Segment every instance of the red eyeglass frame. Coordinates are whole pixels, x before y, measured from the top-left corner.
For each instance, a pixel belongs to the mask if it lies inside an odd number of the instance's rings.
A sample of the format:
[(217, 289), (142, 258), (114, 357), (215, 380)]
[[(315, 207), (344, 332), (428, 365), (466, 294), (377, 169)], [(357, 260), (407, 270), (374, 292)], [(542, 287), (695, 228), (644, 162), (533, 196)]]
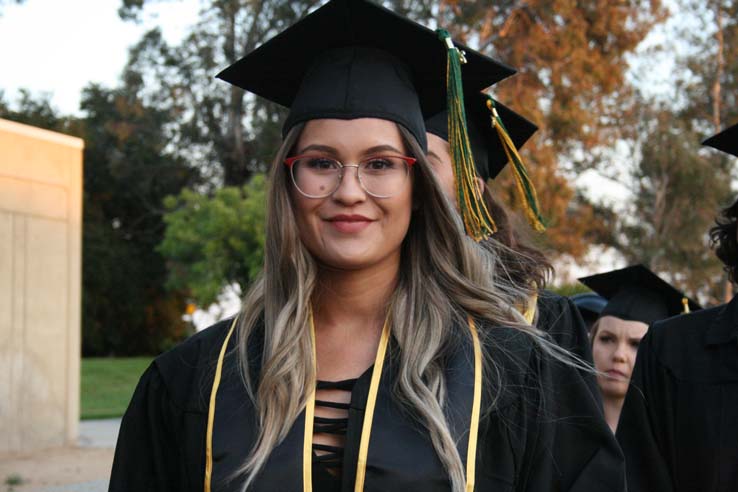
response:
[[(330, 157), (314, 155), (299, 155), (291, 157), (284, 159), (284, 164), (288, 166), (291, 170), (295, 161), (300, 159), (314, 157), (325, 157), (328, 159), (334, 160), (340, 164), (342, 168), (345, 167), (354, 167), (352, 166), (347, 166), (337, 159)], [(361, 162), (375, 158), (398, 158), (404, 160), (408, 167), (412, 167), (417, 161), (417, 159), (412, 157), (395, 155), (377, 155), (366, 158), (360, 161)]]

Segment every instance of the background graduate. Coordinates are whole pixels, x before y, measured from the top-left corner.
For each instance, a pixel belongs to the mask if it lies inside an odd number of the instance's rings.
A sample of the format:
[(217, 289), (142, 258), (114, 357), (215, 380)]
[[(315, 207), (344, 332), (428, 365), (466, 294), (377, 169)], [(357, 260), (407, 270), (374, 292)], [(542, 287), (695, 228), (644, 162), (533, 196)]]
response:
[(685, 297), (685, 295), (641, 264), (578, 279), (585, 285), (604, 298), (608, 300), (599, 317), (592, 327), (590, 335), (595, 368), (598, 372), (597, 380), (602, 396), (606, 420), (612, 431), (616, 431), (624, 400), (628, 389), (640, 342), (646, 333), (649, 325), (656, 321), (687, 312), (699, 309), (699, 305)]
[[(622, 457), (612, 435), (598, 428), (599, 411), (573, 367), (556, 346), (539, 337), (514, 306), (520, 289), (496, 274), (497, 256), (464, 235), (457, 215), (447, 205), (427, 162), (424, 115), (438, 112), (447, 98), (443, 75), (449, 56), (458, 65), (459, 52), (435, 33), (364, 0), (333, 0), (219, 74), (223, 79), (290, 108), (269, 181), (264, 275), (248, 291), (239, 316), (204, 330), (154, 361), (141, 379), (122, 423), (110, 485), (110, 491), (418, 491), (467, 491), (624, 490)], [(489, 83), (513, 72), (466, 48), (465, 77)], [(561, 439), (584, 443), (588, 452), (562, 454), (555, 452)]]
[[(641, 342), (630, 388), (625, 401), (617, 434), (627, 459), (628, 490), (636, 492), (645, 491), (682, 492), (690, 491), (717, 492), (738, 490), (738, 298), (734, 297), (728, 304), (655, 323)], [(722, 212), (710, 234), (717, 253), (734, 283), (738, 272), (738, 200)], [(738, 124), (707, 140), (703, 143), (738, 157)]]
[[(570, 300), (544, 289), (553, 269), (543, 252), (530, 244), (512, 223), (504, 206), (495, 199), (486, 181), (494, 178), (508, 165), (510, 148), (506, 151), (503, 138), (495, 127), (492, 119), (496, 113), (504, 126), (516, 153), (535, 132), (537, 128), (534, 124), (484, 93), (476, 91), (465, 95), (465, 110), (470, 144), (475, 166), (473, 179), (480, 190), (487, 211), (494, 222), (496, 230), (488, 240), (488, 244), (496, 243), (495, 248), (501, 253), (502, 275), (506, 275), (524, 290), (525, 296), (518, 301), (519, 307), (529, 322), (550, 335), (556, 343), (586, 361), (592, 361), (586, 326)], [(449, 144), (448, 111), (443, 111), (425, 120), (428, 137), (428, 156), (445, 195), (457, 210), (461, 209), (457, 185), (459, 178), (455, 176), (454, 165)]]

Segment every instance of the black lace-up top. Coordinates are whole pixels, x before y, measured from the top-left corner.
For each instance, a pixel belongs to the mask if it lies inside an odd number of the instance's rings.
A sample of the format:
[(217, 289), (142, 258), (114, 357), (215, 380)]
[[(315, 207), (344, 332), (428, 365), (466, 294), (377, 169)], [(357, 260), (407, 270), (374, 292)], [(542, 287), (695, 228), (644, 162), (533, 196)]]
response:
[[(329, 418), (316, 415), (314, 419), (314, 435), (321, 434), (328, 434), (339, 436), (340, 446), (320, 444), (313, 441), (313, 489), (322, 492), (340, 492), (343, 462), (344, 444), (348, 421), (349, 403), (321, 400), (317, 395), (315, 403), (316, 408), (333, 409), (333, 413), (340, 414), (340, 417)], [(337, 382), (317, 381), (317, 390), (335, 390), (351, 392), (357, 380), (351, 379)]]

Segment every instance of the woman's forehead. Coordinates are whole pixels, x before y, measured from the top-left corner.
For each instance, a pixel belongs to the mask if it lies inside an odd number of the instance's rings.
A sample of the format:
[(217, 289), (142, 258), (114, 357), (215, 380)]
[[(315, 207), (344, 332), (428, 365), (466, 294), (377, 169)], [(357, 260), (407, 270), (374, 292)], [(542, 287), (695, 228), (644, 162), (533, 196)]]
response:
[(370, 149), (381, 150), (391, 150), (404, 153), (406, 148), (404, 141), (397, 124), (391, 121), (377, 118), (339, 119), (326, 119), (311, 120), (306, 123), (297, 142), (297, 150), (301, 151), (308, 147), (320, 148), (324, 150), (331, 150), (336, 153), (342, 153), (363, 152)]
[(642, 337), (646, 332), (648, 328), (647, 324), (639, 321), (625, 320), (610, 315), (600, 318), (599, 331), (601, 332), (605, 330), (614, 334), (627, 337)]

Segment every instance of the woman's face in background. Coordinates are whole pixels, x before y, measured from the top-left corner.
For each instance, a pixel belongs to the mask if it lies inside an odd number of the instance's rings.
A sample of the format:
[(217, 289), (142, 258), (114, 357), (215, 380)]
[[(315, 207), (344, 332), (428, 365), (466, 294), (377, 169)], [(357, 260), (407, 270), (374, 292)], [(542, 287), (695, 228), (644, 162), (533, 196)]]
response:
[(596, 370), (601, 373), (597, 376), (599, 386), (605, 398), (624, 398), (628, 388), (640, 341), (647, 332), (648, 325), (638, 321), (628, 321), (612, 316), (605, 316), (599, 319), (592, 344), (593, 359)]
[[(343, 176), (337, 189), (325, 198), (311, 198), (304, 195), (292, 186), (291, 194), (301, 240), (311, 254), (323, 265), (339, 269), (360, 269), (388, 261), (399, 261), (401, 247), (409, 227), (412, 211), (412, 195), (413, 181), (411, 168), (401, 189), (390, 197), (378, 198), (369, 194), (358, 180), (356, 167), (344, 168)], [(386, 120), (371, 118), (360, 118), (351, 120), (329, 119), (311, 120), (306, 124), (296, 145), (293, 155), (306, 155), (334, 159), (345, 165), (355, 165), (367, 158), (381, 156), (407, 156), (407, 150), (397, 124)]]
[(435, 134), (430, 133), (426, 133), (428, 144), (428, 160), (432, 166), (434, 172), (443, 192), (450, 201), (454, 204), (456, 203), (455, 198), (453, 166), (448, 142)]

